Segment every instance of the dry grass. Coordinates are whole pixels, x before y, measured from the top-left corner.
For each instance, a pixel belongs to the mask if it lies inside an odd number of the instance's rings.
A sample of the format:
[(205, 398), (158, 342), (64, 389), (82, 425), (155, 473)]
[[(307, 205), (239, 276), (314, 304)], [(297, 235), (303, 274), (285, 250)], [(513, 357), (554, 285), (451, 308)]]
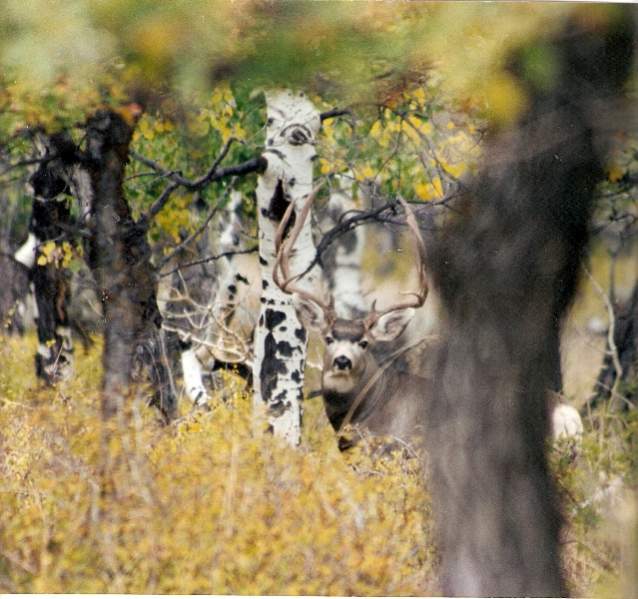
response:
[[(397, 455), (377, 459), (360, 450), (340, 455), (319, 400), (307, 401), (303, 447), (293, 451), (269, 436), (253, 433), (250, 423), (250, 401), (230, 378), (231, 399), (208, 412), (191, 412), (185, 404), (180, 420), (167, 428), (158, 424), (155, 413), (133, 397), (122, 419), (104, 427), (98, 414), (99, 344), (86, 355), (78, 354), (77, 379), (56, 389), (40, 388), (33, 376), (34, 337), (4, 340), (0, 349), (0, 468), (2, 512), (0, 516), (0, 592), (77, 592), (392, 595), (430, 595), (438, 593), (430, 505), (417, 463)], [(633, 550), (629, 536), (638, 524), (630, 490), (637, 485), (638, 418), (622, 422), (611, 415), (599, 415), (588, 427), (579, 450), (562, 443), (551, 452), (568, 524), (564, 532), (564, 568), (576, 596), (627, 596)], [(617, 503), (590, 501), (601, 487), (599, 476), (623, 481)]]

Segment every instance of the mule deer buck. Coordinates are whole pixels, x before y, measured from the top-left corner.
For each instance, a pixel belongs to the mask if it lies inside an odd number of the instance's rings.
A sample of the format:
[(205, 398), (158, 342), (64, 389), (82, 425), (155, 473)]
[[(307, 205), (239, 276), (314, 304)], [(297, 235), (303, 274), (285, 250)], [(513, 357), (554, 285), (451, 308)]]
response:
[[(301, 277), (289, 273), (290, 254), (302, 225), (309, 213), (314, 197), (314, 192), (306, 202), (285, 240), (284, 236), (293, 210), (292, 202), (283, 217), (276, 238), (277, 258), (272, 277), (284, 292), (293, 294), (293, 302), (300, 320), (306, 328), (319, 332), (325, 343), (322, 378), (322, 391), (325, 410), (330, 423), (339, 435), (348, 423), (356, 429), (365, 429), (374, 436), (391, 436), (406, 442), (420, 433), (424, 423), (424, 397), (426, 380), (422, 377), (392, 369), (391, 359), (380, 365), (375, 359), (371, 351), (377, 343), (394, 340), (403, 332), (419, 307), (423, 306), (428, 294), (428, 287), (425, 268), (425, 247), (415, 217), (406, 202), (400, 199), (408, 226), (415, 240), (418, 256), (419, 289), (411, 298), (380, 311), (376, 310), (376, 300), (372, 306), (372, 310), (362, 318), (352, 319), (338, 318), (334, 308), (334, 297), (328, 302), (294, 283)], [(352, 445), (341, 437), (338, 445), (342, 450)]]

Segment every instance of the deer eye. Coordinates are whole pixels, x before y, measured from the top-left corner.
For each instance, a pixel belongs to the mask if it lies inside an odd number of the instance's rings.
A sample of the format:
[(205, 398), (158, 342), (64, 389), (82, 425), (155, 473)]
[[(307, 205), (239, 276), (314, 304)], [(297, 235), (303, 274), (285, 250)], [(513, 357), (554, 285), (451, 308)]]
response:
[(364, 340), (363, 340), (359, 342), (359, 346), (363, 349), (365, 349), (367, 348), (369, 344), (368, 341)]
[(333, 337), (332, 337), (328, 335), (328, 336), (325, 337), (325, 340), (326, 344), (330, 345), (334, 341)]

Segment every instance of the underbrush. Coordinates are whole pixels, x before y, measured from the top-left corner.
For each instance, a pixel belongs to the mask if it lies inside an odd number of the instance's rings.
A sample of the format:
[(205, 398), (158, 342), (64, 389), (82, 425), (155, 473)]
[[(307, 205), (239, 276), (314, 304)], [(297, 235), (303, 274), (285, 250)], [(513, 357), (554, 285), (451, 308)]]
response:
[(553, 468), (566, 524), (562, 532), (563, 564), (573, 595), (609, 598), (638, 596), (638, 584), (638, 416), (634, 411), (627, 414), (610, 413), (603, 408), (585, 419), (585, 432), (581, 440), (562, 439), (550, 449), (550, 462)]
[(436, 593), (429, 500), (422, 486), (416, 460), (405, 460), (398, 454), (374, 459), (360, 449), (341, 456), (318, 399), (306, 403), (305, 435), (303, 447), (294, 451), (270, 436), (255, 433), (250, 427), (250, 401), (232, 378), (227, 383), (234, 390), (225, 405), (220, 402), (209, 412), (193, 412), (184, 404), (182, 417), (168, 428), (139, 399), (131, 398), (126, 413), (106, 427), (99, 418), (99, 343), (86, 355), (78, 355), (77, 379), (52, 390), (40, 387), (33, 376), (34, 338), (3, 340), (0, 357), (0, 476), (2, 480), (0, 527), (0, 592), (137, 593), (428, 595)]
[[(36, 383), (33, 372), (34, 337), (2, 340), (0, 357), (0, 592), (22, 592), (397, 595), (432, 595), (438, 593), (431, 511), (418, 461), (397, 453), (374, 457), (364, 445), (341, 455), (319, 399), (306, 401), (303, 447), (293, 450), (272, 437), (251, 429), (251, 402), (232, 375), (226, 381), (226, 403), (218, 401), (210, 412), (195, 411), (183, 400), (180, 419), (166, 427), (139, 396), (130, 398), (125, 415), (105, 426), (99, 416), (100, 344), (78, 357), (76, 379), (50, 390)], [(636, 572), (638, 525), (635, 488), (638, 477), (638, 418), (599, 413), (587, 422), (582, 442), (562, 441), (549, 451), (567, 523), (562, 534), (563, 564), (573, 595), (628, 596), (637, 586), (627, 573)]]

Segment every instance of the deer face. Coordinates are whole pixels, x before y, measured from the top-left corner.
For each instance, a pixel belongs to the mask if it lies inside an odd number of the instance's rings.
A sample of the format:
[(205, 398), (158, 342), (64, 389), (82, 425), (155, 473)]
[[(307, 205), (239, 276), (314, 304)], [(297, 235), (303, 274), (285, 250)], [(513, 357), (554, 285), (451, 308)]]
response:
[(298, 317), (306, 328), (319, 332), (323, 337), (325, 345), (322, 381), (324, 391), (332, 391), (338, 393), (348, 393), (358, 387), (367, 373), (371, 374), (378, 368), (370, 350), (379, 341), (392, 341), (401, 334), (415, 313), (414, 308), (405, 308), (387, 313), (374, 320), (369, 318), (348, 320), (335, 317), (332, 313), (327, 314), (321, 306), (311, 299), (294, 294), (293, 301)]

